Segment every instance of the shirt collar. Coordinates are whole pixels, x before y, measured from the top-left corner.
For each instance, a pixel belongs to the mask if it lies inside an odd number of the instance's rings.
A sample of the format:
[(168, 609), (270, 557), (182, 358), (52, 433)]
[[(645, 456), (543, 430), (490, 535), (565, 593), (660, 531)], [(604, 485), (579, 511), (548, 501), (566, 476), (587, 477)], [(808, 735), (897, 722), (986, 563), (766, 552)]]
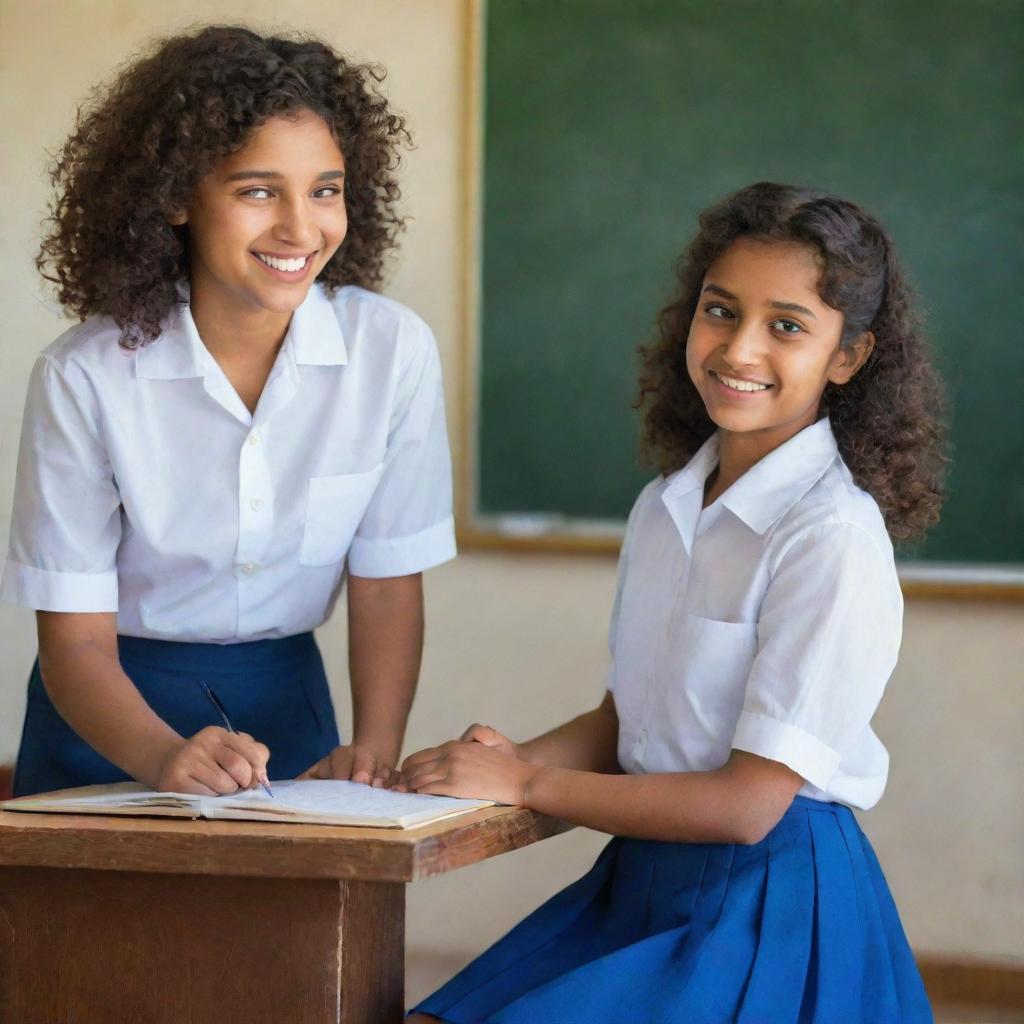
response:
[[(803, 430), (767, 455), (739, 478), (720, 498), (721, 503), (758, 534), (762, 534), (793, 507), (825, 473), (838, 456), (838, 449), (827, 416)], [(670, 509), (686, 495), (697, 489), (702, 491), (707, 478), (718, 464), (719, 438), (716, 431), (701, 447), (683, 469), (667, 479), (662, 498)]]
[[(176, 379), (206, 377), (212, 358), (199, 336), (188, 302), (188, 285), (182, 281), (177, 287), (177, 297), (157, 339), (139, 348), (136, 354), (136, 376), (147, 379)], [(319, 365), (343, 365), (347, 363), (347, 351), (343, 335), (331, 302), (320, 285), (315, 284), (293, 315), (282, 347), (289, 349), (296, 364)]]

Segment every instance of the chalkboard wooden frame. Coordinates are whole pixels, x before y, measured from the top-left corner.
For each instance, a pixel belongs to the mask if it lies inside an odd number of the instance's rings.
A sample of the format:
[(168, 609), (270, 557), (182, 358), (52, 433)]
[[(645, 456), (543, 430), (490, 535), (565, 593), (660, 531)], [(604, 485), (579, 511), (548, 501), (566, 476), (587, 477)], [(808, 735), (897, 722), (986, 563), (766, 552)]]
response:
[[(536, 517), (485, 515), (479, 511), (479, 434), (483, 236), (484, 142), (484, 108), (487, 0), (470, 0), (467, 9), (464, 77), (466, 101), (465, 112), (463, 317), (459, 349), (459, 429), (461, 443), (456, 462), (456, 508), (459, 544), (464, 549), (616, 556), (620, 545), (625, 524), (612, 521), (584, 521), (545, 516)], [(897, 565), (905, 597), (920, 599), (1024, 602), (1024, 566), (1001, 564), (902, 561)]]

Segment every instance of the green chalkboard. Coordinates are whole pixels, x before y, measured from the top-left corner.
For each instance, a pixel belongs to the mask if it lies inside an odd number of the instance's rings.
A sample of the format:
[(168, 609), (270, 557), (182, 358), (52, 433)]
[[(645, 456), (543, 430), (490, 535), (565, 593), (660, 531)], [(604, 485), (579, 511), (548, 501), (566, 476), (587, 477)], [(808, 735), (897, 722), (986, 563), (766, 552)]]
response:
[(913, 558), (962, 562), (1024, 564), (1024, 61), (1024, 9), (1012, 0), (691, 0), (492, 0), (486, 12), (481, 323), (476, 511), (480, 516), (563, 515), (569, 522), (622, 521), (648, 475), (636, 465), (639, 418), (633, 408), (636, 345), (650, 336), (655, 315), (672, 289), (672, 267), (704, 206), (745, 183), (767, 179), (822, 187), (860, 202), (888, 225), (922, 301), (951, 400), (954, 462), (943, 520)]

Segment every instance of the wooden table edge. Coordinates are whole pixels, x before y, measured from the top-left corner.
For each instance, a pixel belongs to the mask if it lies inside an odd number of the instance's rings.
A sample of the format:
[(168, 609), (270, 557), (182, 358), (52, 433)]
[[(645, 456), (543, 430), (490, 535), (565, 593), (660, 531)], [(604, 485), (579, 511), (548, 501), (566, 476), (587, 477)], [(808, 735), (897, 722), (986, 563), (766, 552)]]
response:
[(382, 829), (255, 822), (58, 814), (0, 811), (0, 865), (165, 873), (404, 882), (435, 875), (524, 846), (564, 831), (570, 826), (522, 808), (492, 807), (411, 829)]

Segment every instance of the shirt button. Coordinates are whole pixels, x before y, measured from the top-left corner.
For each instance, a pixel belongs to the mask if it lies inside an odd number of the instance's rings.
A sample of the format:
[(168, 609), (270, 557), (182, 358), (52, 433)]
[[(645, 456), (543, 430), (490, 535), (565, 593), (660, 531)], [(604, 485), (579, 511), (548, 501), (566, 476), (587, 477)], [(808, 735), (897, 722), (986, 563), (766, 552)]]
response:
[(260, 439), (258, 432), (254, 431), (247, 437), (247, 444), (250, 446), (254, 446), (258, 444)]
[(256, 564), (249, 562), (241, 565), (240, 568), (241, 573), (246, 576), (250, 576), (254, 574), (258, 571), (258, 567)]
[(253, 510), (258, 511), (264, 506), (264, 501), (259, 498), (250, 498), (250, 506)]

